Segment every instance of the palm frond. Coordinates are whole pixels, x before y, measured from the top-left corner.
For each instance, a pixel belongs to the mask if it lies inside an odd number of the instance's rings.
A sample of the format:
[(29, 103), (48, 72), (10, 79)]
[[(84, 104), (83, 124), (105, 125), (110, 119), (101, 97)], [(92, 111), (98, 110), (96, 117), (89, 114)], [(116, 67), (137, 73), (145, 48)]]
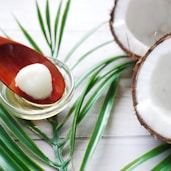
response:
[(53, 43), (52, 36), (51, 23), (50, 11), (49, 6), (49, 1), (47, 0), (46, 5), (46, 26), (47, 24), (49, 38), (51, 43), (50, 44), (51, 49), (53, 50), (52, 47), (53, 46), (52, 43)]
[[(78, 99), (75, 104), (74, 115), (72, 126), (70, 133), (70, 155), (71, 157), (74, 151), (75, 137), (75, 136), (78, 124), (82, 121), (85, 116), (87, 115), (91, 105), (87, 105), (88, 110), (84, 108), (86, 112), (82, 115), (83, 113), (81, 109), (82, 109), (84, 102), (85, 99), (88, 95), (91, 90), (98, 82), (96, 81), (98, 77), (98, 75), (101, 70), (98, 70), (94, 72), (90, 78), (89, 78), (87, 83), (79, 98)], [(94, 104), (95, 100), (96, 102), (98, 98), (95, 97), (100, 97), (100, 96), (112, 82), (117, 73), (122, 71), (127, 68), (128, 68), (127, 64), (119, 65), (119, 66), (117, 70), (113, 72), (110, 72), (109, 76), (106, 78), (103, 77), (99, 80), (102, 81), (100, 84), (93, 93), (91, 97), (89, 98), (89, 102), (90, 104)], [(130, 66), (129, 64), (129, 67), (133, 65), (133, 63), (132, 61)], [(113, 69), (111, 70), (113, 71)], [(134, 63), (135, 65), (135, 62)]]
[(109, 116), (110, 116), (114, 101), (115, 97), (116, 90), (119, 77), (119, 75), (115, 75), (114, 77), (115, 77), (109, 88), (109, 89), (102, 107), (97, 122), (96, 122), (94, 130), (92, 134), (87, 148), (83, 159), (82, 162), (80, 169), (80, 171), (84, 171), (97, 146), (97, 145), (101, 138), (108, 122)]
[(33, 141), (22, 128), (18, 123), (8, 112), (1, 104), (0, 106), (0, 117), (5, 124), (9, 130), (23, 145), (34, 155), (39, 159), (43, 161), (43, 162), (51, 165), (56, 167), (52, 161), (41, 151)]
[[(12, 140), (8, 134), (0, 124), (0, 129), (1, 135), (0, 142), (1, 146), (9, 156), (13, 159), (15, 159), (15, 162), (18, 163), (21, 168), (22, 169), (26, 170), (30, 170), (30, 171), (32, 170), (43, 171), (43, 169), (30, 159), (21, 149), (14, 141), (15, 140)], [(4, 167), (2, 166), (6, 165), (5, 166), (9, 164), (7, 163), (0, 166)], [(5, 153), (4, 154), (5, 156)]]
[(71, 1), (72, 0), (68, 0), (66, 3), (62, 18), (61, 24), (60, 25), (59, 34), (57, 46), (57, 56), (58, 56), (60, 49), (62, 41), (64, 31), (67, 19), (70, 7)]
[[(120, 64), (115, 67), (114, 67), (110, 69), (104, 74), (100, 76), (97, 76), (92, 83), (91, 87), (88, 88), (90, 88), (89, 91), (94, 87), (92, 86), (96, 86), (98, 87), (94, 90), (88, 99), (85, 105), (82, 105), (82, 109), (81, 111), (77, 122), (80, 123), (84, 118), (89, 111), (95, 103), (101, 96), (104, 92), (105, 90), (110, 84), (113, 78), (117, 77), (118, 73), (119, 71), (119, 73), (130, 67), (132, 67), (133, 64), (134, 66), (134, 62), (131, 61), (131, 62)], [(97, 86), (98, 84), (99, 83), (100, 83), (99, 86)], [(88, 95), (88, 92), (87, 93)]]
[(0, 30), (6, 38), (11, 39), (11, 38), (1, 27)]
[(62, 2), (64, 1), (60, 0), (56, 15), (54, 25), (54, 55), (55, 53), (55, 49), (57, 49), (57, 45), (58, 41), (57, 42), (58, 38), (58, 30), (59, 32), (58, 28), (59, 30), (60, 20), (62, 9)]
[(113, 39), (112, 41), (108, 41), (99, 45), (92, 49), (91, 49), (80, 57), (78, 59), (75, 63), (74, 65), (73, 63), (73, 67), (72, 65), (71, 70), (75, 70), (74, 69), (79, 63), (80, 65), (81, 60), (82, 61), (88, 56), (99, 49), (113, 42)]
[(84, 74), (83, 75), (83, 76), (78, 79), (75, 86), (76, 88), (80, 85), (82, 81), (86, 79), (89, 75), (92, 75), (90, 74), (96, 72), (94, 71), (101, 67), (103, 67), (101, 68), (105, 67), (111, 63), (121, 59), (127, 58), (129, 57), (125, 55), (121, 55), (119, 56), (108, 57), (107, 59), (100, 62), (96, 64), (91, 68)]
[(43, 54), (43, 53), (40, 48), (32, 37), (28, 32), (21, 24), (17, 19), (15, 16), (15, 19), (19, 27), (23, 34), (26, 38), (30, 44), (31, 44), (34, 49)]
[[(84, 88), (85, 92), (83, 91), (81, 94), (74, 103), (70, 109), (68, 113), (64, 119), (58, 125), (58, 129), (60, 130), (70, 117), (73, 113), (75, 113), (77, 107), (78, 107), (81, 100), (83, 98), (88, 95), (91, 92), (91, 94), (87, 100), (88, 101), (84, 104), (86, 105), (81, 105), (81, 110), (79, 116), (77, 120), (77, 124), (79, 124), (84, 118), (91, 108), (102, 94), (107, 86), (109, 85), (107, 84), (106, 86), (106, 80), (104, 80), (106, 77), (108, 77), (108, 78), (116, 71), (120, 69), (125, 69), (131, 67), (135, 64), (135, 61), (128, 62), (116, 65), (102, 74), (100, 75), (98, 74), (104, 70), (107, 66), (116, 61), (125, 58), (129, 58), (126, 56), (115, 56), (110, 58), (109, 58), (100, 62), (93, 67), (88, 70), (79, 80), (77, 80), (75, 87), (77, 88), (80, 84), (86, 80), (88, 76), (90, 77), (86, 83), (86, 87), (88, 88)], [(93, 91), (90, 90), (92, 89), (100, 83), (98, 82), (102, 82), (100, 86), (98, 87)], [(102, 81), (103, 79), (104, 81), (103, 83)], [(70, 131), (71, 132), (74, 130)]]
[[(41, 30), (45, 39), (45, 41), (51, 50), (51, 44), (49, 40), (48, 35), (46, 31), (45, 23), (44, 23), (42, 14), (41, 13), (40, 8), (37, 2), (36, 0), (36, 6), (38, 19)], [(46, 14), (47, 13), (50, 11), (48, 10), (47, 10)], [(48, 9), (48, 7), (49, 6), (47, 4), (47, 7)], [(50, 16), (48, 14), (47, 14), (47, 16)], [(47, 18), (48, 21), (48, 17), (47, 17)], [(47, 3), (48, 4), (48, 1), (47, 2)]]
[(99, 29), (103, 26), (104, 26), (104, 24), (108, 23), (106, 22), (107, 21), (103, 22), (94, 28), (92, 29), (81, 38), (71, 49), (65, 57), (64, 62), (67, 62), (72, 55), (85, 41)]

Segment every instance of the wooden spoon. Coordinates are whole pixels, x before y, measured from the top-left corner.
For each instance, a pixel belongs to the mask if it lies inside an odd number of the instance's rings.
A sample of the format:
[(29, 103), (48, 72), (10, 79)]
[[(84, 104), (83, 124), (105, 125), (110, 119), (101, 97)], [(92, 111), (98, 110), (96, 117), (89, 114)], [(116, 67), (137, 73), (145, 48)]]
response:
[[(20, 96), (34, 103), (41, 104), (50, 104), (55, 102), (59, 100), (62, 96), (64, 92), (65, 88), (65, 83), (64, 79), (62, 75), (55, 65), (47, 58), (41, 54), (32, 49), (21, 44), (17, 42), (1, 37), (0, 38), (0, 78), (3, 83), (14, 92)], [(15, 78), (17, 74), (20, 70), (21, 69), (26, 66), (35, 63), (39, 63), (45, 65), (49, 70), (51, 74), (52, 78), (52, 85), (53, 89), (51, 94), (48, 98), (42, 99), (35, 99), (32, 97), (23, 92), (17, 85), (16, 87)]]

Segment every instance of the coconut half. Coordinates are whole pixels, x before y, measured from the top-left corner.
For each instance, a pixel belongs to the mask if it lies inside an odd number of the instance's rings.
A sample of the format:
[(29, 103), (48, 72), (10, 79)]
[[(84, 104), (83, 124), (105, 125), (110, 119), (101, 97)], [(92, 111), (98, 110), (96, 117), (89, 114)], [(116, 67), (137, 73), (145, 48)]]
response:
[(160, 38), (166, 34), (171, 32), (171, 0), (115, 0), (114, 8), (111, 13), (110, 26), (113, 35), (116, 41), (119, 45), (127, 54), (133, 58), (144, 56), (148, 49)]
[(133, 84), (132, 91), (134, 107), (138, 118), (141, 124), (153, 135), (171, 144), (171, 34), (168, 34), (156, 42), (156, 44), (150, 48), (146, 54), (136, 65), (133, 77)]

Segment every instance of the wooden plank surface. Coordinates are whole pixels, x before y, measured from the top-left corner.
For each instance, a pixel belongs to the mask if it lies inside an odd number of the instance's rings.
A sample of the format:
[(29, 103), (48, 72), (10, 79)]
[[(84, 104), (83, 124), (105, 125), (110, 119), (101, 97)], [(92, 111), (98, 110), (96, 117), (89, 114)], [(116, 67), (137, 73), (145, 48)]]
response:
[[(135, 115), (132, 104), (131, 91), (131, 72), (123, 76), (119, 83), (117, 96), (115, 105), (113, 108), (113, 112), (104, 135), (86, 171), (115, 171), (119, 170), (129, 162), (150, 149), (161, 143), (159, 140), (156, 140), (148, 134), (146, 130), (140, 125)], [(109, 20), (110, 12), (114, 4), (113, 0), (73, 0), (69, 16), (65, 35), (60, 54), (61, 59), (65, 56), (68, 51), (85, 33), (102, 22)], [(25, 44), (29, 45), (20, 32), (12, 15), (15, 15), (20, 21), (32, 34), (46, 53), (49, 56), (49, 52), (42, 40), (35, 12), (35, 1), (33, 0), (25, 1), (27, 0), (1, 0), (0, 11), (0, 28), (4, 29), (12, 38)], [(77, 133), (75, 153), (70, 170), (74, 171), (78, 171), (90, 134), (95, 123), (95, 120), (97, 116), (98, 106), (102, 106), (102, 101), (99, 101), (95, 108), (91, 112), (91, 113), (79, 127)], [(78, 67), (74, 72), (74, 77), (77, 78), (81, 75), (93, 65), (101, 60), (111, 56), (123, 54), (120, 48), (114, 43), (113, 43), (93, 54)], [(77, 59), (89, 49), (103, 42), (113, 39), (109, 29), (108, 23), (103, 27), (81, 47), (74, 55), (73, 59)], [(53, 153), (46, 144), (28, 131), (38, 145), (48, 156), (53, 157)], [(157, 158), (138, 170), (149, 170), (159, 160)], [(55, 10), (57, 6), (57, 0), (51, 0), (51, 10), (52, 14), (55, 14)], [(47, 134), (51, 134), (50, 130), (44, 122), (41, 122), (41, 127), (44, 127)], [(38, 0), (42, 10), (45, 5), (45, 0)], [(51, 171), (53, 169), (43, 166), (47, 171)], [(62, 137), (66, 134), (65, 129), (60, 136)], [(66, 127), (70, 127), (70, 122)], [(73, 62), (71, 60), (68, 66)]]

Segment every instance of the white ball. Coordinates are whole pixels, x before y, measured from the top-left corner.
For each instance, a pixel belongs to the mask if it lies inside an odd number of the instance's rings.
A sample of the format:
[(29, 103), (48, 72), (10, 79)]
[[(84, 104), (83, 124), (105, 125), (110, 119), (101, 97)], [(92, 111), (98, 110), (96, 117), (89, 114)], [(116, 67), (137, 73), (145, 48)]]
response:
[(44, 65), (39, 63), (35, 63), (27, 66), (21, 69), (17, 74), (15, 80), (16, 86), (17, 86), (24, 92), (35, 99), (44, 99), (50, 96), (52, 92), (53, 87), (52, 86), (52, 77), (50, 72), (48, 68)]

